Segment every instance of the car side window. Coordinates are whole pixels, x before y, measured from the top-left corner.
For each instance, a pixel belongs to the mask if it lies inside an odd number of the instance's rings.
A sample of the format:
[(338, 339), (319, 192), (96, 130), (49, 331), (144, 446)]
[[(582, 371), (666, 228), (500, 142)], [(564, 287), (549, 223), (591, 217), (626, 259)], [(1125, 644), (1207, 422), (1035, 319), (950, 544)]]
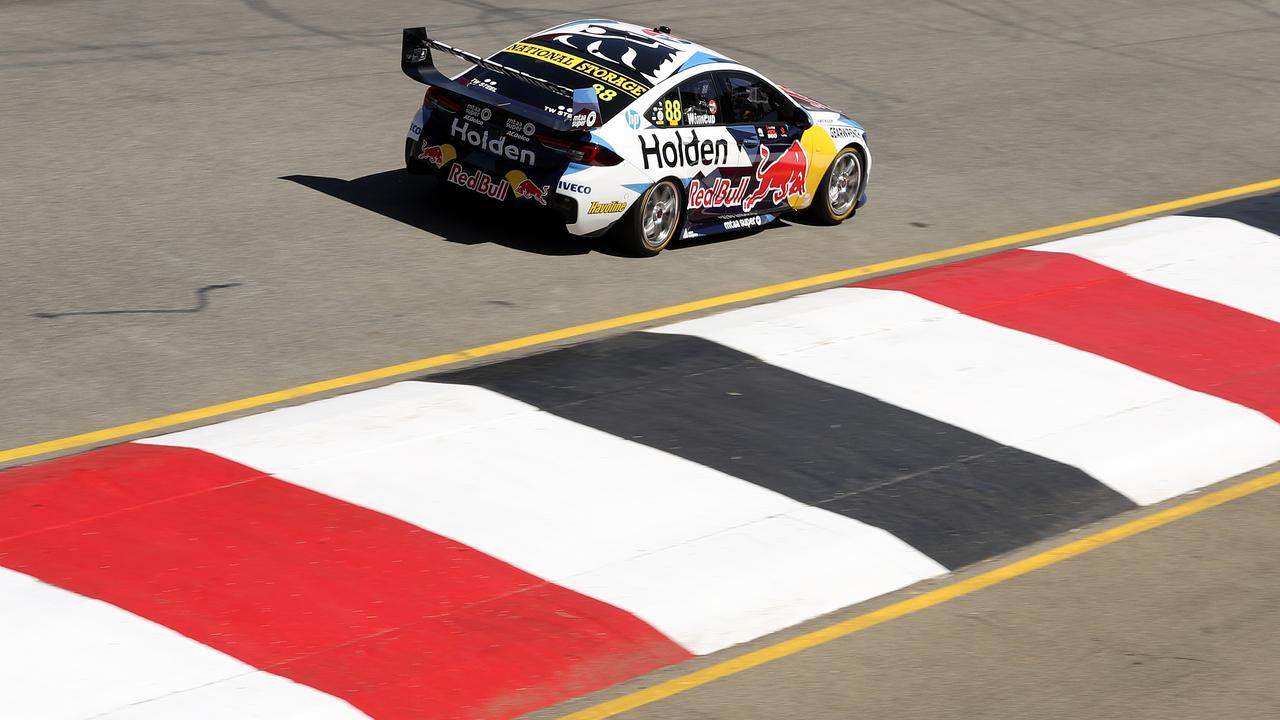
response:
[(686, 80), (666, 93), (663, 98), (654, 104), (648, 112), (648, 119), (659, 127), (692, 127), (714, 125), (724, 122), (720, 89), (714, 74), (707, 73)]
[(721, 93), (714, 75), (707, 73), (685, 81), (678, 86), (682, 126), (696, 126), (713, 125), (722, 122), (720, 102)]
[(791, 105), (779, 92), (761, 78), (743, 73), (726, 73), (721, 76), (724, 84), (723, 104), (727, 122), (731, 124), (786, 121), (790, 114)]
[(679, 101), (678, 88), (672, 88), (648, 110), (647, 116), (651, 123), (659, 127), (666, 127), (677, 126), (681, 115)]

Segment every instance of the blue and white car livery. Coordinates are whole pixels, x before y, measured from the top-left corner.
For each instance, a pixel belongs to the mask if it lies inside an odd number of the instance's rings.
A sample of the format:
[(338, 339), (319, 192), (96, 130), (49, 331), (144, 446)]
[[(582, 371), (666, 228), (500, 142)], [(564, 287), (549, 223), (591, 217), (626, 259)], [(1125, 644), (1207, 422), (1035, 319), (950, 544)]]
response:
[[(533, 203), (559, 212), (571, 234), (595, 237), (613, 228), (627, 247), (641, 255), (658, 254), (671, 240), (763, 225), (785, 212), (803, 210), (832, 225), (850, 217), (864, 202), (871, 160), (864, 129), (850, 117), (773, 83), (753, 70), (697, 44), (673, 36), (665, 26), (652, 29), (610, 20), (581, 20), (543, 30), (484, 59), (430, 38), (423, 27), (404, 29), (401, 65), (405, 74), (429, 87), (406, 136), (406, 165), (411, 172), (438, 174), (443, 181), (498, 201)], [(432, 49), (451, 53), (473, 65), (452, 79), (434, 67)]]

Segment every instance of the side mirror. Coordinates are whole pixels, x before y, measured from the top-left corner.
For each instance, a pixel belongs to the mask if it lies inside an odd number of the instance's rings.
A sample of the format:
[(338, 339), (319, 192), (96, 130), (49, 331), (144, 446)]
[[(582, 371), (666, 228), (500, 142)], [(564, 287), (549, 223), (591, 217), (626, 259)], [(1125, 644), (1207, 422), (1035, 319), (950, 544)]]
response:
[(811, 127), (813, 123), (807, 111), (798, 106), (793, 106), (794, 110), (793, 115), (791, 120), (793, 124), (803, 129)]

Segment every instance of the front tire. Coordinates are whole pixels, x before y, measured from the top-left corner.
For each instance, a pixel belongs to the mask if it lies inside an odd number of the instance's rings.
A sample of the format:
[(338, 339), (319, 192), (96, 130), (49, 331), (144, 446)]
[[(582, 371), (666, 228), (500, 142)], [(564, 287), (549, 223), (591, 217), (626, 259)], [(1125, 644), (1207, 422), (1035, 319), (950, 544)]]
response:
[(809, 209), (811, 217), (825, 224), (835, 225), (853, 215), (862, 194), (865, 175), (863, 159), (861, 153), (855, 148), (849, 147), (838, 153), (816, 191), (815, 197)]
[(662, 180), (650, 187), (633, 206), (626, 216), (619, 223), (619, 239), (625, 248), (638, 256), (651, 257), (661, 252), (675, 236), (681, 226), (683, 211), (680, 188), (674, 180)]

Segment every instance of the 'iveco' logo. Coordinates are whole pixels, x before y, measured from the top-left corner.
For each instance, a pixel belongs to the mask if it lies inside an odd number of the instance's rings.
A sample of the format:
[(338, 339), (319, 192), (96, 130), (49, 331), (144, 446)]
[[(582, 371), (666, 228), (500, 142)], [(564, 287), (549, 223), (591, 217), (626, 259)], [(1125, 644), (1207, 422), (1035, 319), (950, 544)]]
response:
[(729, 142), (723, 138), (717, 140), (699, 139), (696, 131), (691, 131), (687, 137), (683, 136), (680, 131), (675, 131), (674, 138), (664, 141), (658, 134), (650, 134), (651, 146), (644, 136), (639, 137), (644, 168), (672, 168), (710, 166), (722, 166), (728, 164), (729, 152)]
[(495, 155), (518, 161), (527, 165), (535, 165), (536, 157), (532, 151), (508, 143), (505, 137), (499, 136), (491, 139), (487, 130), (482, 132), (471, 129), (470, 123), (461, 122), (456, 118), (452, 121), (451, 134), (462, 139), (466, 143), (485, 150)]
[(587, 186), (570, 182), (561, 179), (558, 183), (559, 189), (579, 194), (591, 194), (592, 190), (591, 186)]

